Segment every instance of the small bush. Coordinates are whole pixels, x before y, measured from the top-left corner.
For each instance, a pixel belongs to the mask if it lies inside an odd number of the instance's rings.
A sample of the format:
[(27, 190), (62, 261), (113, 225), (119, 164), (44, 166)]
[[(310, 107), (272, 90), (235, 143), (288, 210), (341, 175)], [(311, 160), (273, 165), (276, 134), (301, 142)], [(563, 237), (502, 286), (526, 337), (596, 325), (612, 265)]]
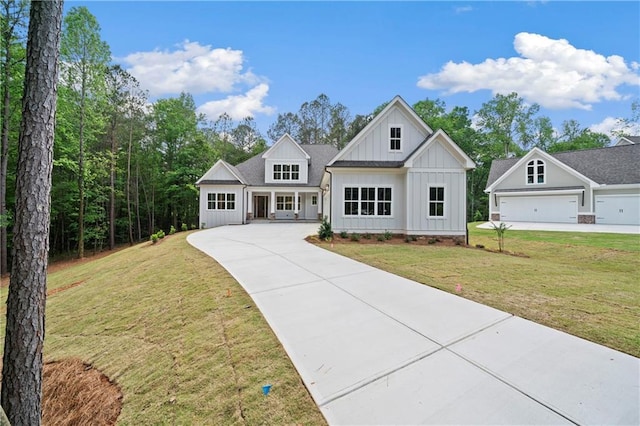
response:
[(183, 231), (184, 232), (188, 230), (188, 227), (186, 223), (182, 223), (181, 227), (181, 231)]
[(370, 233), (365, 233), (363, 236), (364, 239), (370, 240), (372, 236), (371, 235)]
[(176, 230), (174, 226), (172, 225), (171, 225), (169, 233), (169, 235), (172, 235), (176, 233)]
[(350, 240), (356, 242), (360, 240), (360, 234), (356, 233), (352, 233), (350, 237)]
[(410, 236), (406, 236), (404, 240), (407, 244), (408, 243), (412, 242), (412, 238)]
[(164, 231), (163, 230), (159, 230), (156, 234), (159, 239), (163, 239), (165, 236), (166, 235)]
[(427, 240), (428, 244), (435, 244), (438, 240), (435, 238), (429, 238), (428, 242)]
[[(193, 230), (197, 229), (197, 227), (194, 223), (193, 225), (192, 223), (191, 228)], [(204, 223), (203, 225), (203, 230), (204, 228)]]
[(386, 240), (385, 236), (383, 234), (379, 234), (377, 237), (377, 241), (378, 241), (382, 242)]
[(418, 240), (418, 237), (414, 235), (412, 235), (411, 238), (411, 240), (415, 242), (416, 241)]
[(318, 233), (318, 237), (322, 240), (328, 241), (332, 239), (333, 237), (333, 233), (331, 225), (328, 220), (326, 216), (325, 216), (320, 226)]
[(348, 233), (345, 231), (341, 231), (340, 234), (339, 234), (342, 239), (347, 239), (348, 237)]
[(390, 240), (393, 236), (393, 234), (389, 231), (385, 231), (383, 234), (384, 239), (386, 240)]
[(152, 244), (156, 244), (157, 243), (159, 238), (157, 234), (152, 234), (150, 237), (150, 242), (151, 240)]

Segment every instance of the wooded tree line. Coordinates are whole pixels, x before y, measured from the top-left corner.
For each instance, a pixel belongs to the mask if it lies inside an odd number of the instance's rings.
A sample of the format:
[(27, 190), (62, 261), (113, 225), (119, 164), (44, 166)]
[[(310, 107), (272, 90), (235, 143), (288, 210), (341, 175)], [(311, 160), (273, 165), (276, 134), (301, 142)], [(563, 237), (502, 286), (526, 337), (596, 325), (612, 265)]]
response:
[[(72, 7), (64, 18), (61, 43), (51, 211), (51, 254), (75, 253), (82, 258), (86, 250), (95, 251), (144, 240), (157, 230), (198, 226), (198, 192), (194, 182), (218, 159), (237, 164), (266, 149), (268, 144), (251, 116), (236, 122), (226, 113), (211, 122), (197, 112), (193, 97), (187, 93), (150, 102), (147, 94), (133, 76), (113, 61), (108, 43), (101, 39), (99, 23), (86, 7)], [(492, 159), (520, 154), (536, 145), (550, 152), (604, 146), (610, 142), (606, 135), (591, 132), (574, 121), (563, 122), (559, 133), (553, 130), (550, 118), (539, 115), (539, 106), (526, 104), (516, 93), (496, 95), (473, 114), (467, 107), (448, 108), (442, 100), (423, 100), (412, 106), (431, 128), (443, 128), (477, 164), (477, 169), (469, 174), (468, 216), (470, 220), (487, 218), (487, 199), (483, 191)], [(13, 219), (18, 130), (25, 60), (25, 34), (29, 3), (25, 0), (0, 0), (1, 25), (0, 91), (2, 97), (0, 165), (0, 272), (6, 273)], [(287, 132), (301, 143), (327, 143), (342, 149), (385, 105), (380, 105), (371, 114), (352, 117), (347, 107), (321, 94), (316, 99), (303, 103), (298, 111), (279, 114), (266, 135), (272, 143)]]

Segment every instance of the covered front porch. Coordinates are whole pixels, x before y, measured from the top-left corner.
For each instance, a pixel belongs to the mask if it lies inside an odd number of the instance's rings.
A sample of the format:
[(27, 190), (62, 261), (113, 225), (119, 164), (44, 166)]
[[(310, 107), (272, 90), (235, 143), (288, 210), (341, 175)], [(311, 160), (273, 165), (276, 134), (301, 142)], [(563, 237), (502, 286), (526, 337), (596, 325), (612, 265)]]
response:
[(317, 188), (295, 188), (289, 189), (277, 188), (279, 189), (247, 190), (247, 207), (246, 220), (249, 222), (255, 220), (321, 220), (323, 213), (323, 202), (322, 191)]

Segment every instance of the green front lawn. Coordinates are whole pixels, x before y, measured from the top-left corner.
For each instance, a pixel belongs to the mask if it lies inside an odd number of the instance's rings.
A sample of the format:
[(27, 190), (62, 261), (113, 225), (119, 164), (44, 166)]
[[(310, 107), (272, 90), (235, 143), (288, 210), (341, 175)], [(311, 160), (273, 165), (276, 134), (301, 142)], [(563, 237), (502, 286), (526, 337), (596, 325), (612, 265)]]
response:
[(524, 231), (507, 231), (505, 235), (505, 250), (511, 254), (500, 253), (474, 248), (478, 244), (497, 251), (498, 246), (494, 231), (477, 229), (474, 224), (469, 224), (471, 247), (382, 243), (376, 244), (340, 243), (331, 248), (330, 244), (322, 243), (323, 247), (371, 265), (454, 294), (458, 283), (462, 286), (461, 296), (636, 356), (640, 356), (640, 235)]

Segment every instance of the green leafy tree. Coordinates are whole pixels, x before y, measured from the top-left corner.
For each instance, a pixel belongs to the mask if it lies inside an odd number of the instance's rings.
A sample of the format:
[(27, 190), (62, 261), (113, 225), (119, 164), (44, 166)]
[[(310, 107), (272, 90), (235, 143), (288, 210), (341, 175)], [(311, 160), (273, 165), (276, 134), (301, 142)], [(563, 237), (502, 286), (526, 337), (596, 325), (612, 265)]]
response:
[(271, 125), (266, 134), (273, 143), (277, 142), (283, 135), (288, 134), (295, 138), (297, 138), (300, 132), (301, 123), (299, 117), (294, 113), (288, 112), (284, 114), (278, 114), (276, 122)]
[(502, 152), (502, 156), (506, 158), (512, 155), (520, 155), (525, 150), (532, 146), (533, 140), (532, 132), (534, 116), (539, 112), (539, 104), (526, 105), (523, 99), (519, 97), (517, 93), (513, 92), (508, 95), (496, 94), (493, 99), (484, 103), (476, 114), (478, 126), (480, 130), (493, 146), (496, 153)]
[(20, 89), (23, 85), (25, 52), (23, 45), (29, 7), (27, 0), (1, 0), (0, 5), (0, 38), (2, 43), (0, 60), (2, 109), (1, 117), (2, 125), (0, 139), (0, 217), (4, 218), (0, 224), (0, 276), (8, 271), (8, 253), (7, 244), (9, 219), (10, 215), (7, 208), (7, 189), (9, 177), (8, 172), (10, 139), (16, 135), (15, 129), (19, 120), (19, 100), (21, 96)]
[(78, 145), (78, 168), (77, 172), (78, 190), (78, 258), (84, 257), (84, 250), (85, 178), (85, 146), (88, 141), (93, 141), (102, 124), (98, 103), (103, 98), (106, 66), (110, 59), (110, 48), (100, 37), (100, 27), (96, 19), (86, 7), (73, 7), (64, 19), (62, 42), (61, 41), (62, 77), (67, 101), (73, 105), (72, 111), (77, 121), (77, 134), (74, 135)]

